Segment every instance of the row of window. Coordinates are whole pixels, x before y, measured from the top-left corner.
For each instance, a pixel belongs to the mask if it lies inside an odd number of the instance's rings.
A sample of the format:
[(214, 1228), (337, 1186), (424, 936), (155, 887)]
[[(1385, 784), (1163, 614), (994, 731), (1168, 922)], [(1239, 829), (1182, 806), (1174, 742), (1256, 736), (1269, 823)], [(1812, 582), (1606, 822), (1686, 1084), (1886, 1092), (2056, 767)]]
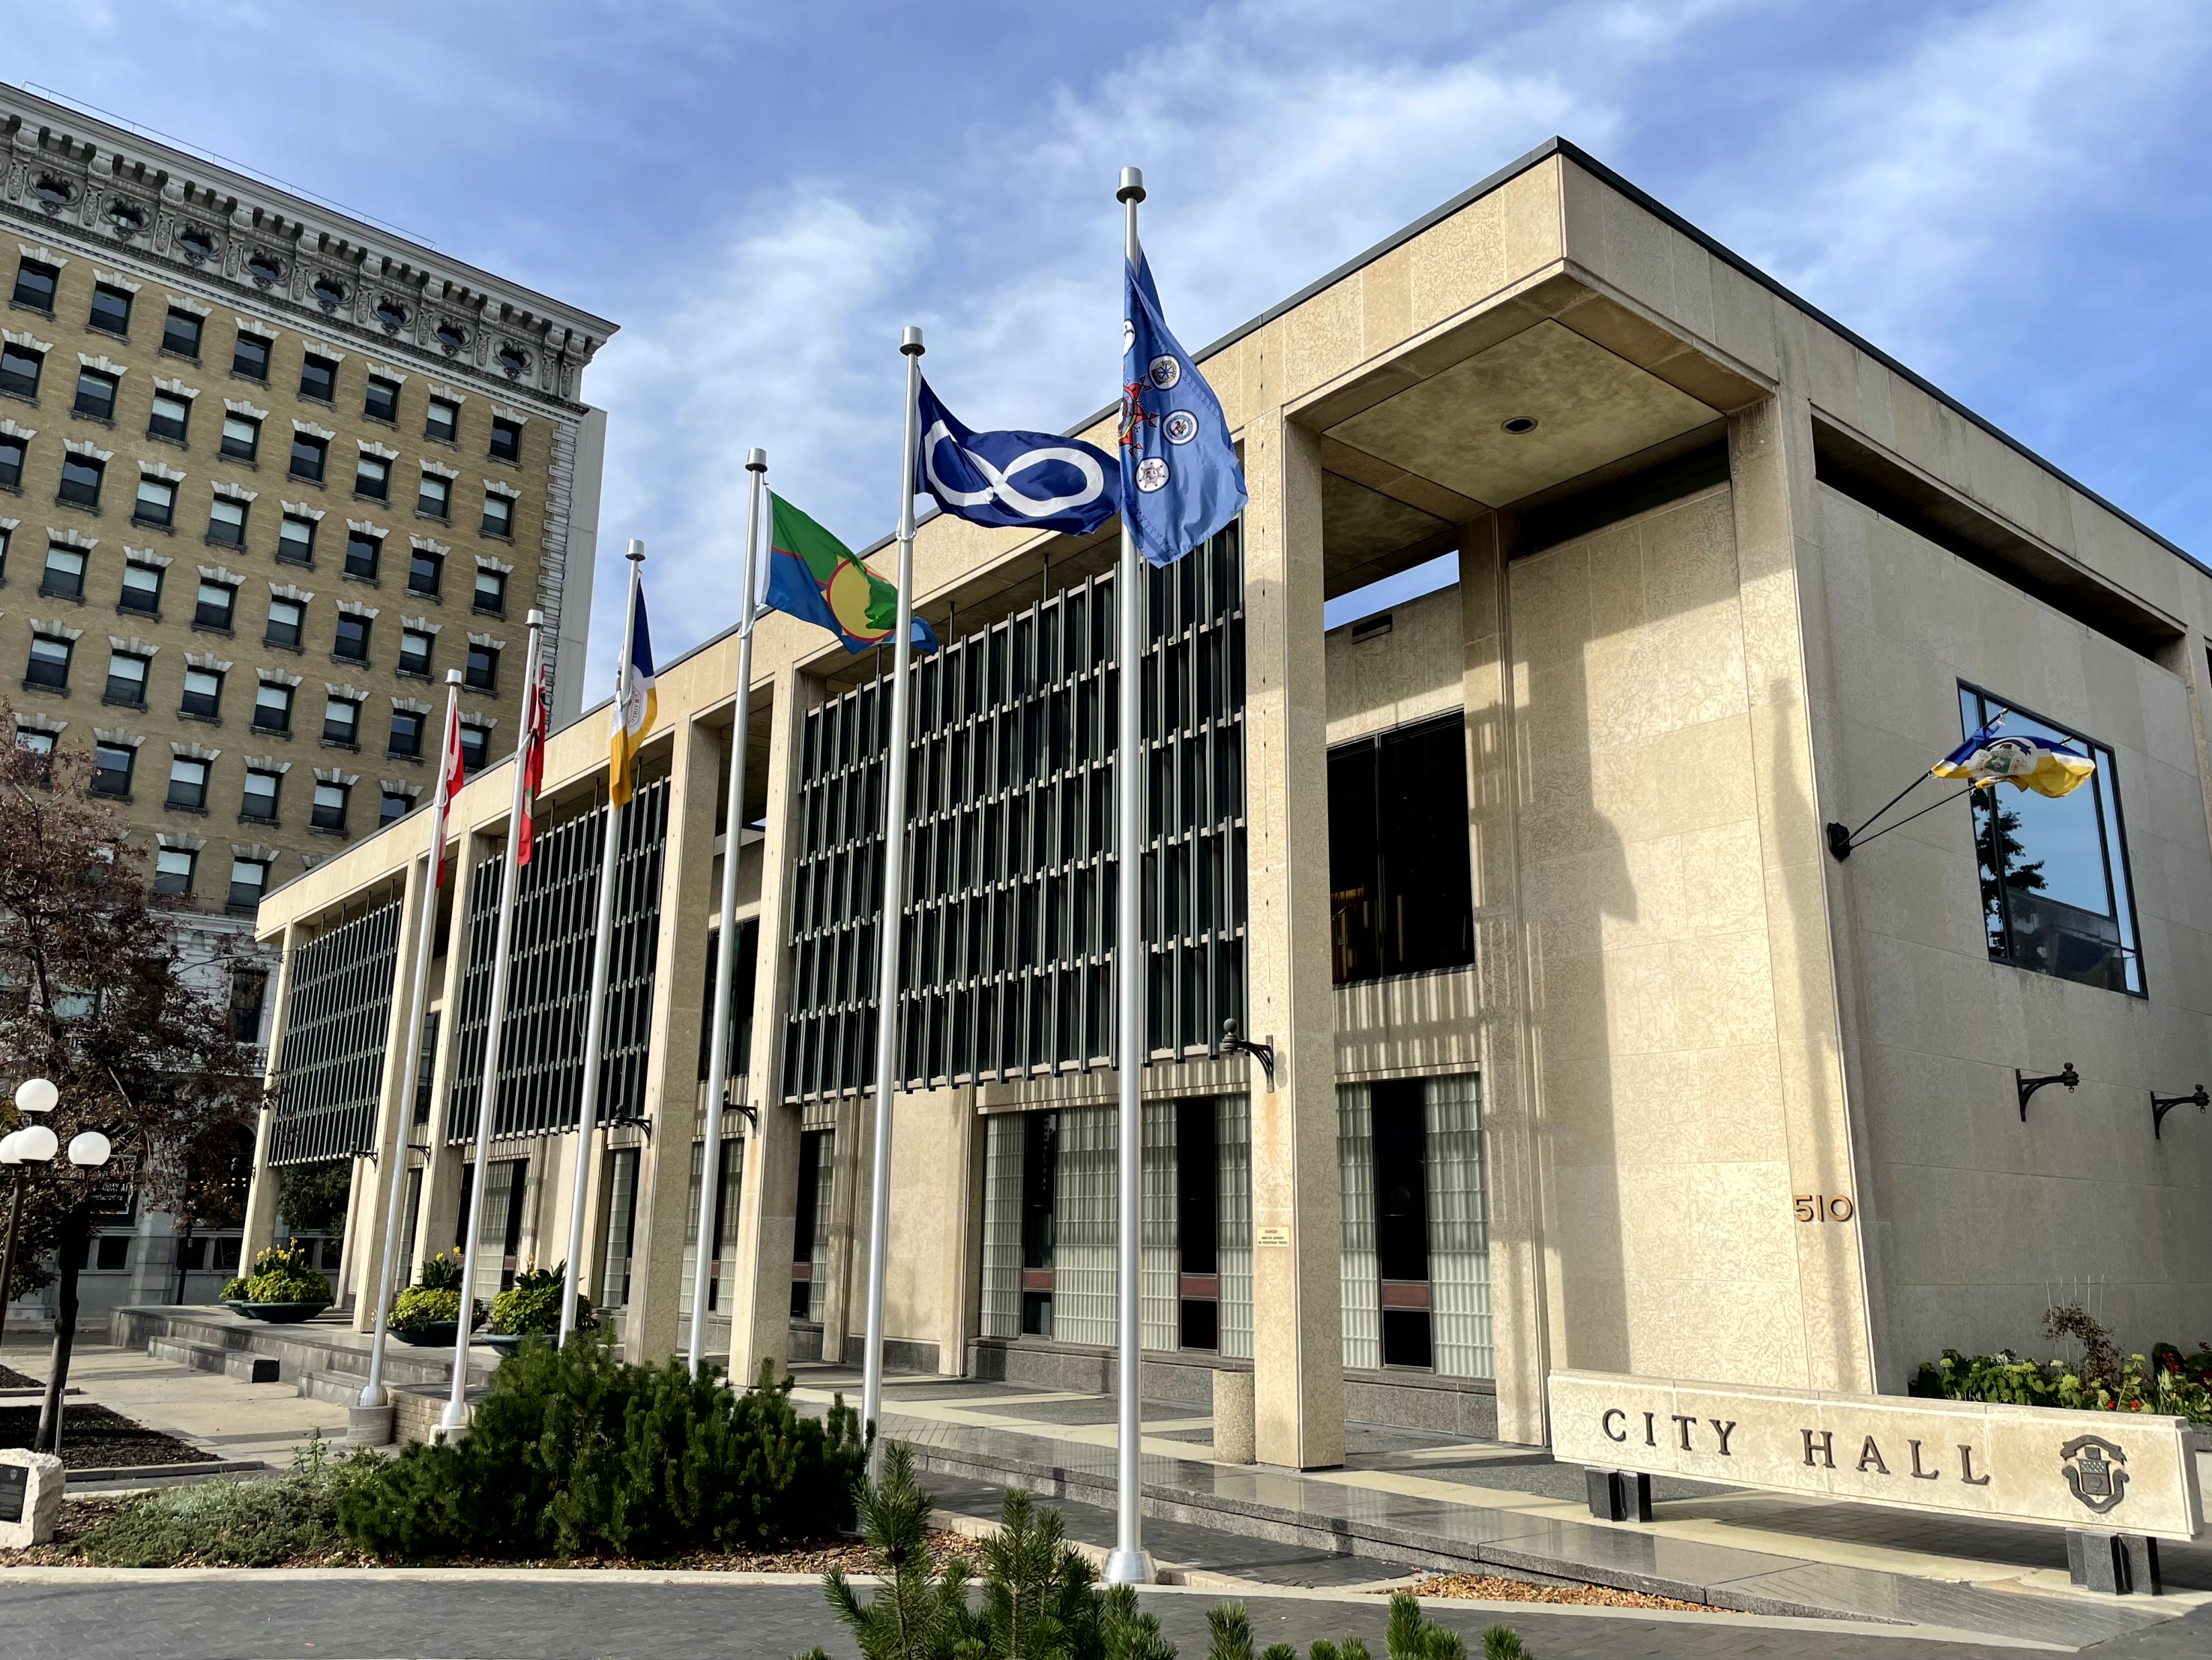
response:
[[(100, 454), (72, 451), (65, 453), (57, 501), (96, 511), (100, 508), (107, 459)], [(179, 493), (176, 480), (142, 469), (131, 514), (133, 524), (173, 532)], [(217, 494), (211, 502), (206, 538), (211, 544), (243, 546), (250, 502)], [(294, 433), (288, 477), (301, 482), (321, 484), (328, 465), (329, 441), (309, 433)], [(389, 506), (393, 462), (363, 449), (357, 457), (353, 493), (356, 498)], [(425, 466), (419, 474), (416, 509), (416, 516), (450, 525), (454, 480)], [(479, 527), (483, 535), (513, 541), (515, 499), (488, 488), (483, 495)], [(248, 416), (226, 415), (222, 447), (224, 454), (251, 461), (258, 453), (262, 422)], [(313, 515), (286, 514), (278, 556), (309, 560), (317, 519)], [(0, 487), (21, 491), (27, 448), (26, 438), (0, 434)], [(156, 436), (171, 429), (181, 433), (190, 413), (190, 401), (165, 392), (156, 395), (149, 431)], [(107, 382), (106, 396), (112, 397), (112, 378), (87, 369), (85, 377)], [(7, 346), (0, 363), (12, 362), (17, 348)], [(80, 408), (87, 396), (80, 387)]]
[[(136, 295), (129, 290), (107, 283), (96, 284), (85, 326), (93, 331), (127, 338)], [(12, 298), (15, 304), (53, 314), (58, 288), (58, 269), (27, 257), (20, 263)], [(161, 351), (197, 363), (201, 361), (205, 319), (198, 314), (173, 305), (164, 316)], [(265, 386), (269, 383), (273, 340), (241, 328), (234, 338), (231, 374)], [(298, 392), (301, 397), (336, 407), (338, 361), (309, 350), (303, 358)], [(365, 418), (398, 427), (402, 381), (372, 371), (367, 380), (362, 412)], [(38, 353), (10, 344), (0, 372), (0, 389), (35, 398), (39, 378)], [(434, 394), (427, 399), (423, 436), (450, 444), (458, 441), (459, 400)], [(520, 461), (521, 421), (495, 417), (486, 453), (490, 459), (511, 463)], [(105, 410), (87, 407), (82, 380), (76, 410), (103, 419), (112, 419), (113, 376), (100, 376), (108, 382)], [(10, 376), (27, 376), (27, 386)], [(182, 439), (180, 431), (165, 435)]]

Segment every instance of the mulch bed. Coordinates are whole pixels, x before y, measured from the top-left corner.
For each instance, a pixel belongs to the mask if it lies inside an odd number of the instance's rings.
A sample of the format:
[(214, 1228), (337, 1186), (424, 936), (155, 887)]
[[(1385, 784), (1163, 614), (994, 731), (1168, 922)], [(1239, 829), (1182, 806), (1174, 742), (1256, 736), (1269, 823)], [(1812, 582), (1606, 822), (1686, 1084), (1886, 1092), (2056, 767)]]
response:
[(1422, 1596), (1713, 1612), (1708, 1605), (1600, 1586), (1536, 1584), (1511, 1579), (1470, 1573), (1433, 1575), (1407, 1588)]
[(0, 1388), (15, 1389), (44, 1387), (42, 1380), (30, 1377), (4, 1365), (0, 1365)]
[[(62, 1421), (62, 1459), (65, 1469), (148, 1467), (207, 1462), (216, 1456), (179, 1438), (132, 1420), (108, 1409), (78, 1399), (65, 1403)], [(0, 1448), (26, 1449), (32, 1445), (40, 1408), (27, 1404), (0, 1407)]]

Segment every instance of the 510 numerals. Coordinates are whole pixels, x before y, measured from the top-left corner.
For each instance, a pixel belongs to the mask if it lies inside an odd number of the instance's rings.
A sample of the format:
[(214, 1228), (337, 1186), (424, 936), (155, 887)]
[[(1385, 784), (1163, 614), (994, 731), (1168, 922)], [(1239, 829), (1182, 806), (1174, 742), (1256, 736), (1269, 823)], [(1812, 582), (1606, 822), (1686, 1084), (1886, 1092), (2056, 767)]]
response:
[(1848, 1195), (1801, 1195), (1795, 1196), (1794, 1205), (1796, 1219), (1802, 1223), (1832, 1222), (1849, 1222), (1855, 1215), (1855, 1205)]

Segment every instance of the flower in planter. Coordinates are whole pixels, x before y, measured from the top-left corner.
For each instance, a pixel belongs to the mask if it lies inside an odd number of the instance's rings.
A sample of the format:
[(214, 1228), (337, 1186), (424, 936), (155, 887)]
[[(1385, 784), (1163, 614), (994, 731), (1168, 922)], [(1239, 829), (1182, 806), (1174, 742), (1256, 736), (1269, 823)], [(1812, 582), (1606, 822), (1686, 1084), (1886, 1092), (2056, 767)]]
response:
[[(403, 1290), (395, 1301), (391, 1323), (394, 1329), (404, 1331), (459, 1320), (463, 1262), (459, 1253), (440, 1252), (425, 1261), (416, 1284)], [(471, 1330), (483, 1325), (488, 1315), (483, 1300), (471, 1298)]]
[[(565, 1260), (549, 1269), (539, 1269), (533, 1264), (519, 1273), (512, 1287), (498, 1295), (492, 1306), (491, 1330), (497, 1335), (555, 1335), (560, 1329), (562, 1298), (566, 1280)], [(590, 1323), (591, 1306), (589, 1298), (578, 1294), (575, 1324), (581, 1326)]]
[(305, 1250), (298, 1245), (265, 1248), (255, 1256), (252, 1274), (244, 1282), (243, 1300), (256, 1304), (330, 1304), (334, 1301), (328, 1280), (308, 1266)]

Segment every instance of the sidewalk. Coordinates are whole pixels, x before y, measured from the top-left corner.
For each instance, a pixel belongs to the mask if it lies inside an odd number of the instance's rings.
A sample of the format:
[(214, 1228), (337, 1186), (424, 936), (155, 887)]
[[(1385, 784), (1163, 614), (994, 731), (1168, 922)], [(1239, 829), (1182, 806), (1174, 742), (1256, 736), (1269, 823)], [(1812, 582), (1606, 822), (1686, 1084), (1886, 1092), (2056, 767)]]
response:
[[(1750, 1612), (1894, 1620), (1961, 1633), (2080, 1646), (2163, 1625), (2212, 1603), (2212, 1548), (2161, 1544), (2166, 1596), (2112, 1599), (2075, 1590), (2069, 1582), (2060, 1530), (1955, 1519), (1676, 1481), (1654, 1480), (1656, 1521), (1645, 1525), (1594, 1522), (1584, 1504), (1583, 1469), (1527, 1448), (1367, 1426), (1349, 1426), (1345, 1468), (1308, 1474), (1211, 1462), (1211, 1420), (1186, 1406), (1146, 1403), (1144, 1427), (1144, 1499), (1150, 1549), (1180, 1566), (1237, 1573), (1276, 1583), (1336, 1584), (1377, 1580), (1409, 1567), (1503, 1568), (1521, 1575), (1603, 1584)], [(1114, 1497), (1114, 1401), (967, 1380), (892, 1375), (885, 1379), (884, 1432), (914, 1445), (922, 1468), (963, 1480), (947, 1493), (952, 1508), (989, 1502), (988, 1486), (1016, 1485), (1111, 1514)], [(836, 1392), (857, 1405), (861, 1378), (854, 1368), (800, 1364), (796, 1399), (823, 1409)]]

